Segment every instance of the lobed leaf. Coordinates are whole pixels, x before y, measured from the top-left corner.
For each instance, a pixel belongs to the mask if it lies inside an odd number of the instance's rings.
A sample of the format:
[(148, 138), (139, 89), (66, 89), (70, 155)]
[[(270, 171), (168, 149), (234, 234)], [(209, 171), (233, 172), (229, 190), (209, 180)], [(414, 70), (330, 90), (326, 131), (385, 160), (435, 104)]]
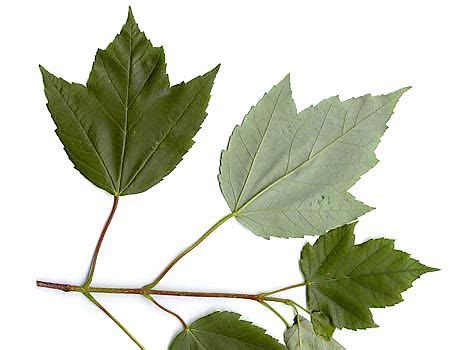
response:
[(143, 192), (155, 185), (173, 170), (193, 144), (192, 138), (199, 129), (205, 117), (211, 89), (219, 66), (211, 71), (188, 82), (170, 87), (169, 79), (167, 75), (164, 51), (162, 47), (154, 47), (138, 26), (130, 9), (128, 18), (120, 33), (106, 49), (98, 51), (86, 86), (68, 82), (53, 75), (41, 67), (49, 111), (57, 127), (56, 131), (69, 157), (79, 171), (94, 184), (114, 195), (125, 195)]
[(316, 334), (311, 322), (300, 316), (298, 316), (295, 321), (294, 325), (286, 330), (284, 336), (287, 347), (290, 350), (344, 350), (346, 349), (333, 339), (328, 340)]
[(376, 327), (369, 308), (377, 308), (395, 305), (402, 301), (401, 293), (411, 287), (413, 282), (423, 274), (438, 270), (426, 266), (411, 258), (409, 254), (394, 249), (394, 241), (382, 238), (369, 240), (359, 245), (354, 245), (354, 232), (355, 222), (333, 230), (319, 238), (314, 245), (306, 244), (301, 253), (300, 266), (307, 285), (307, 298), (308, 308), (313, 311), (320, 311), (326, 314), (336, 328), (360, 329)]
[(299, 237), (322, 234), (331, 229), (348, 223), (372, 209), (358, 201), (347, 191), (360, 177), (377, 163), (374, 151), (386, 128), (386, 124), (393, 112), (395, 105), (408, 87), (383, 96), (364, 96), (344, 101), (335, 96), (297, 113), (293, 99), (288, 76), (268, 92), (248, 113), (240, 126), (236, 126), (230, 138), (227, 149), (222, 153), (219, 177), (220, 186), (227, 203), (239, 222), (256, 234), (265, 237)]
[(186, 329), (179, 333), (169, 347), (169, 350), (256, 350), (281, 350), (286, 349), (277, 340), (266, 334), (264, 330), (246, 321), (240, 320), (240, 315), (230, 312), (215, 312), (196, 321)]

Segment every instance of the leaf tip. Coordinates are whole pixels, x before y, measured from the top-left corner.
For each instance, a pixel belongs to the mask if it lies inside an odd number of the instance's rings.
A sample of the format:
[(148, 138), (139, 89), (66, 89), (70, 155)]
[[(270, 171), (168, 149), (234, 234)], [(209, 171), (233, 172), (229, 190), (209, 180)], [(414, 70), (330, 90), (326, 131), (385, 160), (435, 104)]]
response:
[(302, 249), (302, 253), (304, 253), (306, 249), (310, 249), (312, 248), (312, 244), (308, 242), (306, 242), (303, 247)]
[(38, 67), (41, 73), (43, 80), (44, 80), (51, 76), (52, 75), (45, 67), (40, 64), (39, 65)]
[(128, 24), (135, 23), (135, 20), (131, 6), (129, 6), (128, 9), (128, 13), (126, 23)]
[(405, 87), (404, 87), (395, 91), (395, 92), (392, 93), (395, 95), (397, 95), (398, 99), (399, 98), (412, 88), (412, 86), (407, 86)]
[(221, 63), (218, 64), (212, 69), (210, 73), (215, 74), (213, 75), (217, 75), (217, 74), (221, 67)]
[(289, 85), (290, 85), (290, 81), (291, 75), (290, 73), (287, 73), (283, 79), (282, 79), (280, 83), (285, 83)]
[(428, 266), (426, 266), (426, 271), (425, 271), (426, 273), (437, 272), (441, 271), (441, 269)]

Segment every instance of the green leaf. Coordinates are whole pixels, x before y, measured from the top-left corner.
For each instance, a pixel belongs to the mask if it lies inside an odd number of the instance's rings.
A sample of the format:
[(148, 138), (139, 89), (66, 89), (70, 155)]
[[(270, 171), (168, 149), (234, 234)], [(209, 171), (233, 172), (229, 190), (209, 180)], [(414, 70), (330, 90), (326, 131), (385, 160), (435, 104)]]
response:
[(287, 347), (290, 350), (343, 350), (346, 349), (333, 339), (329, 340), (317, 335), (310, 321), (300, 316), (296, 318), (294, 325), (286, 330), (284, 336)]
[(240, 126), (236, 126), (230, 138), (227, 149), (222, 152), (219, 179), (220, 187), (228, 204), (238, 221), (259, 236), (297, 237), (322, 234), (331, 229), (347, 223), (368, 212), (371, 208), (358, 201), (347, 191), (360, 177), (377, 163), (374, 151), (398, 100), (408, 88), (402, 89), (387, 95), (375, 96), (368, 95), (343, 101), (336, 97), (329, 98), (297, 114), (291, 92), (289, 75), (269, 91), (249, 112)]
[(215, 312), (196, 321), (176, 336), (169, 348), (171, 350), (256, 350), (281, 350), (286, 349), (278, 341), (266, 334), (264, 330), (246, 321), (240, 320), (240, 315), (230, 312)]
[(53, 75), (41, 66), (49, 110), (57, 127), (56, 131), (69, 157), (79, 171), (94, 184), (114, 195), (125, 195), (143, 192), (156, 184), (172, 171), (193, 144), (192, 139), (204, 120), (212, 86), (219, 67), (186, 83), (181, 83), (171, 87), (167, 74), (163, 47), (153, 47), (151, 43), (139, 29), (130, 9), (127, 21), (112, 43), (104, 50), (98, 50), (95, 61), (86, 86), (68, 82)]
[(330, 340), (334, 332), (335, 328), (331, 323), (329, 317), (322, 312), (313, 312), (311, 315), (312, 324), (315, 332), (318, 335), (328, 340)]
[(300, 266), (307, 285), (307, 298), (308, 308), (313, 311), (322, 311), (329, 317), (333, 325), (337, 328), (360, 329), (376, 327), (369, 308), (377, 308), (394, 305), (402, 301), (401, 293), (412, 286), (412, 282), (425, 273), (438, 270), (426, 266), (411, 258), (409, 254), (394, 249), (394, 241), (382, 238), (369, 240), (359, 245), (354, 245), (354, 223), (333, 230), (318, 239), (314, 245), (306, 244), (302, 251), (300, 262)]

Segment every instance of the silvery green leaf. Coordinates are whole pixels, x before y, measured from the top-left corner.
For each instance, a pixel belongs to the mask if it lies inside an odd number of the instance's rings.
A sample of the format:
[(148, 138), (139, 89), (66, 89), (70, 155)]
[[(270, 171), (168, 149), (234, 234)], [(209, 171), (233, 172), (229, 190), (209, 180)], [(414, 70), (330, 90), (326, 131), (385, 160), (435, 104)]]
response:
[(368, 212), (371, 208), (357, 200), (347, 191), (360, 177), (377, 163), (374, 151), (387, 126), (386, 125), (399, 99), (408, 87), (386, 95), (376, 96), (367, 95), (342, 101), (337, 96), (327, 99), (298, 113), (291, 92), (289, 75), (267, 93), (248, 113), (241, 125), (235, 127), (226, 150), (222, 153), (219, 178), (221, 190), (236, 219), (256, 234), (265, 237), (302, 237), (306, 235), (318, 235), (349, 222)]
[(345, 350), (345, 348), (333, 339), (328, 340), (316, 334), (311, 322), (300, 316), (298, 316), (295, 321), (294, 325), (286, 330), (284, 336), (287, 347), (290, 350)]

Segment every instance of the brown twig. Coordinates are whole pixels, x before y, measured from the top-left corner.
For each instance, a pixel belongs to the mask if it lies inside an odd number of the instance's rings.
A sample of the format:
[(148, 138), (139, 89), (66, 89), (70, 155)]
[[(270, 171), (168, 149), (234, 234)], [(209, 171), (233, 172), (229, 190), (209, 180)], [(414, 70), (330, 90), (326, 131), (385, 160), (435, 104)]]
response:
[(258, 301), (263, 301), (264, 299), (263, 295), (254, 294), (232, 293), (201, 292), (182, 291), (164, 290), (153, 290), (142, 288), (112, 288), (90, 287), (84, 287), (75, 285), (38, 281), (36, 286), (44, 288), (59, 290), (66, 292), (96, 293), (111, 294), (122, 294), (145, 295), (153, 295), (170, 296), (204, 298), (221, 298), (242, 299)]

